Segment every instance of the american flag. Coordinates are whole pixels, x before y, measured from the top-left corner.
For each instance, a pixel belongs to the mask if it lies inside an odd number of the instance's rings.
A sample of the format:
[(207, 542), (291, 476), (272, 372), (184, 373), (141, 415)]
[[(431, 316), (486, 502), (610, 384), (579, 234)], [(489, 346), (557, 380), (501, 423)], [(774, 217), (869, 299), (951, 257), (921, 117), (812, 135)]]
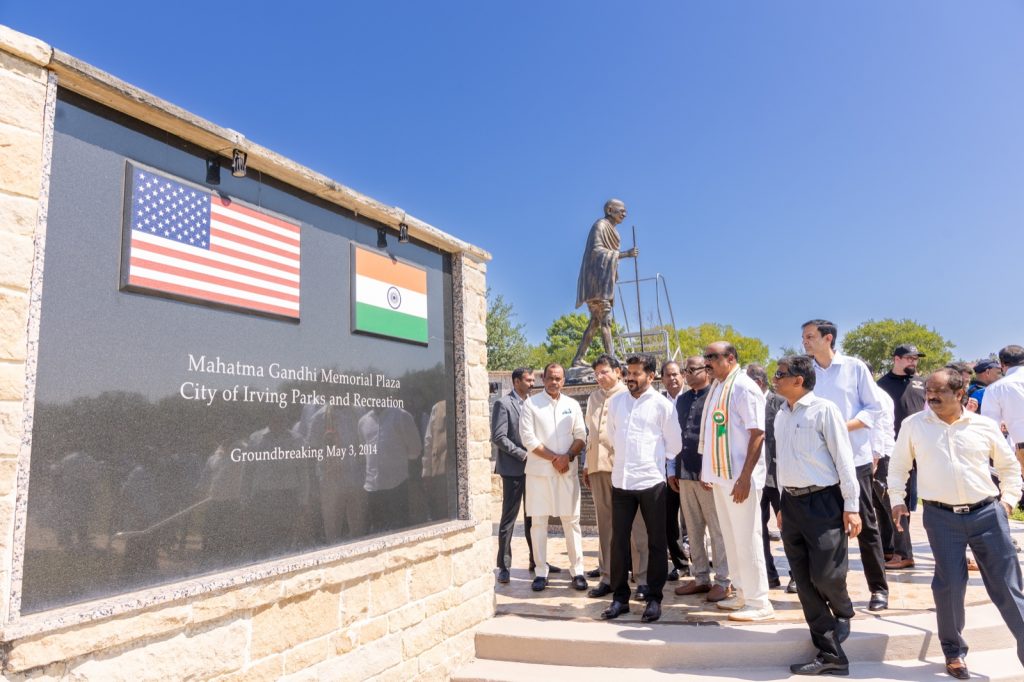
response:
[(127, 283), (135, 287), (292, 318), (299, 318), (300, 288), (300, 227), (208, 192), (182, 184), (162, 175), (131, 166), (131, 233)]

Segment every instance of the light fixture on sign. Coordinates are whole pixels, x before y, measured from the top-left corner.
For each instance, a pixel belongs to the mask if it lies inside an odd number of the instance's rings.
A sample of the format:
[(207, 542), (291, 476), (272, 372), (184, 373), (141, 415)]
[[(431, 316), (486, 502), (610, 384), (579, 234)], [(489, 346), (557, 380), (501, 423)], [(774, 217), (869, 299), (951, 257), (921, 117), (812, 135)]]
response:
[(247, 153), (237, 149), (233, 149), (232, 156), (232, 175), (235, 177), (245, 177), (247, 172)]
[(377, 247), (383, 249), (388, 247), (386, 229), (382, 227), (377, 229)]
[(220, 166), (220, 158), (217, 156), (211, 156), (206, 159), (206, 183), (212, 185), (219, 185), (221, 181)]
[(410, 239), (409, 240), (408, 226), (405, 222), (401, 222), (399, 226), (398, 243), (405, 244), (409, 243)]

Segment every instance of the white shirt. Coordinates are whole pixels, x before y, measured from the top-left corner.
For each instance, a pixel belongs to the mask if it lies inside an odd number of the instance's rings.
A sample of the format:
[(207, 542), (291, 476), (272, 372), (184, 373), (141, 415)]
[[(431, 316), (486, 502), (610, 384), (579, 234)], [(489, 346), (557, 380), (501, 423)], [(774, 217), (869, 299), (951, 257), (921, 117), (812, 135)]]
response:
[(816, 379), (814, 391), (818, 396), (832, 401), (839, 407), (844, 419), (848, 421), (855, 419), (859, 420), (864, 424), (863, 428), (848, 432), (853, 450), (855, 467), (873, 462), (870, 430), (875, 426), (881, 407), (875, 391), (875, 383), (867, 367), (861, 360), (836, 352), (828, 368), (823, 368), (814, 360)]
[(857, 479), (849, 437), (843, 417), (834, 403), (809, 392), (801, 398), (790, 408), (788, 401), (784, 402), (775, 417), (776, 461), (778, 487), (832, 486), (839, 483), (844, 501), (844, 512), (859, 512), (860, 487)]
[(1008, 369), (1004, 377), (986, 387), (981, 407), (981, 414), (991, 418), (998, 423), (1006, 424), (1013, 445), (1024, 442), (1024, 367), (1017, 366)]
[[(917, 461), (917, 479), (918, 493), (921, 499), (952, 505), (972, 504), (1001, 492), (1003, 501), (1014, 507), (1021, 498), (1022, 483), (1020, 465), (995, 422), (988, 418), (964, 410), (960, 418), (948, 425), (931, 411), (922, 411), (904, 419), (891, 459), (888, 477), (889, 494), (893, 506), (904, 504), (906, 483), (913, 461)], [(992, 481), (989, 469), (989, 459), (993, 461), (1000, 481), (1000, 490)]]
[(609, 402), (607, 418), (607, 430), (615, 453), (612, 474), (612, 486), (626, 490), (645, 490), (665, 481), (665, 460), (674, 458), (682, 449), (682, 436), (674, 404), (649, 386), (639, 398), (635, 398), (627, 391), (613, 397)]
[(895, 415), (895, 406), (893, 400), (883, 389), (875, 387), (876, 392), (881, 408), (878, 421), (871, 430), (871, 448), (874, 457), (890, 457), (895, 443), (895, 429), (894, 425)]
[[(765, 430), (765, 411), (766, 399), (759, 386), (742, 371), (736, 378), (729, 406), (728, 433), (734, 476), (738, 478), (745, 464), (751, 429)], [(712, 416), (721, 395), (723, 384), (716, 380), (706, 399), (703, 417), (705, 421), (703, 429), (705, 435), (701, 477), (701, 481), (726, 485), (731, 484), (735, 479), (726, 479), (715, 474), (711, 457), (712, 449), (711, 444), (715, 426), (712, 420)], [(767, 470), (763, 457), (759, 457), (752, 474), (751, 485), (758, 490), (764, 487)]]
[[(586, 432), (582, 410), (575, 399), (561, 393), (556, 401), (544, 390), (524, 401), (520, 424), (520, 434), (524, 447), (528, 453), (525, 469), (525, 475), (550, 476), (559, 475), (549, 460), (545, 459), (534, 452), (536, 448), (542, 445), (557, 454), (566, 454), (575, 440), (586, 441)], [(571, 471), (575, 471), (578, 463), (574, 460), (570, 465)]]

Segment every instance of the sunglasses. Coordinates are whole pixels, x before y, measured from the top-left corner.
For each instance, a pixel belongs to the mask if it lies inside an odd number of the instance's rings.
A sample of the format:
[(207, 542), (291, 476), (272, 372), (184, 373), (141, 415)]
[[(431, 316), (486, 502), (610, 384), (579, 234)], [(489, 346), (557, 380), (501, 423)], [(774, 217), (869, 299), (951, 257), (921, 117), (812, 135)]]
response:
[(704, 371), (708, 369), (705, 365), (701, 367), (689, 368), (684, 369), (684, 373), (692, 375)]
[(707, 353), (702, 356), (705, 361), (711, 361), (716, 360), (724, 356), (720, 353)]
[(774, 375), (774, 379), (777, 380), (783, 378), (797, 376), (794, 374), (789, 372), (777, 371)]

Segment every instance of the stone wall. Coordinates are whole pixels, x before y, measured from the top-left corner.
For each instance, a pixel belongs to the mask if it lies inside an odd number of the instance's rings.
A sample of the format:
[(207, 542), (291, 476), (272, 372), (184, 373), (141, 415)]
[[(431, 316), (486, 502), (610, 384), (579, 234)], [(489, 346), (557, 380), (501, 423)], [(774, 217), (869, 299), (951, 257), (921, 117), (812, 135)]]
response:
[[(0, 265), (0, 614), (2, 618), (2, 671), (7, 679), (159, 680), (170, 679), (259, 680), (441, 680), (473, 655), (473, 627), (493, 614), (493, 544), (489, 514), (490, 478), (485, 328), (486, 252), (313, 172), (65, 55), (37, 40), (0, 26), (0, 250)], [(30, 444), (34, 346), (38, 327), (38, 280), (45, 235), (53, 98), (58, 84), (208, 148), (241, 147), (248, 151), (250, 166), (391, 227), (405, 221), (412, 235), (453, 253), (456, 357), (459, 403), (460, 520), (74, 607), (23, 617), (18, 613), (11, 573), (20, 560)]]

